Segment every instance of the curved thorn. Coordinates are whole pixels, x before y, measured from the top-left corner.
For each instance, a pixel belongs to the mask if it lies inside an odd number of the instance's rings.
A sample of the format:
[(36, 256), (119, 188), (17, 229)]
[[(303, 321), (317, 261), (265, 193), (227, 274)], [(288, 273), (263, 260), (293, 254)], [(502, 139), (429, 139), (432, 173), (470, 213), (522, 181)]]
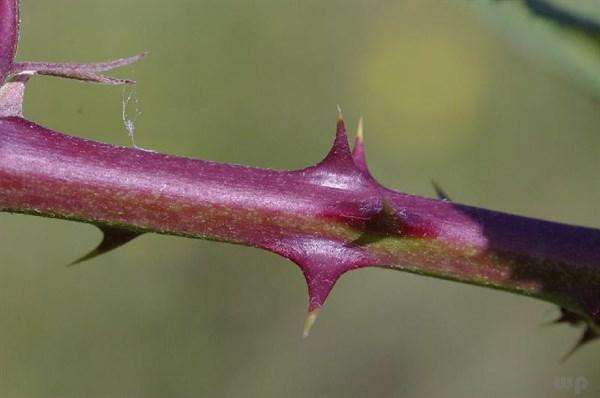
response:
[(91, 259), (124, 245), (135, 238), (143, 234), (143, 232), (133, 231), (125, 229), (112, 227), (100, 226), (99, 227), (103, 234), (103, 239), (97, 247), (87, 254), (69, 264), (68, 266), (72, 266)]
[(354, 163), (348, 142), (345, 125), (341, 111), (338, 105), (337, 123), (336, 126), (336, 132), (333, 144), (331, 148), (323, 160), (316, 164), (300, 171), (305, 172), (313, 172), (319, 175), (325, 174), (329, 175), (333, 173), (344, 174), (358, 174), (358, 171)]
[(433, 187), (438, 198), (439, 199), (445, 201), (451, 201), (451, 200), (447, 194), (435, 180), (431, 179), (431, 183)]
[(592, 341), (600, 336), (597, 332), (594, 331), (591, 327), (587, 326), (584, 332), (576, 344), (564, 355), (560, 361), (560, 363), (564, 363), (568, 359), (580, 348), (584, 345)]

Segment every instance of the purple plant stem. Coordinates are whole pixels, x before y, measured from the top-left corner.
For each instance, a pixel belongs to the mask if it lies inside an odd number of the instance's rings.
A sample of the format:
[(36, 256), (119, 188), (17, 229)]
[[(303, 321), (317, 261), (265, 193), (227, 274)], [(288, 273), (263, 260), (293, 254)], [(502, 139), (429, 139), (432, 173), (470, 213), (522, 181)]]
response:
[[(299, 171), (276, 171), (170, 156), (137, 149), (118, 147), (73, 137), (49, 130), (20, 118), (0, 118), (0, 210), (49, 216), (129, 229), (217, 240), (259, 247), (279, 253), (298, 263), (306, 275), (311, 295), (311, 310), (320, 307), (338, 276), (349, 270), (366, 266), (381, 266), (507, 290), (551, 301), (594, 321), (599, 320), (600, 231), (494, 212), (442, 201), (411, 196), (380, 187), (375, 181), (345, 169), (337, 146), (322, 164)], [(381, 212), (381, 197), (388, 203), (399, 222), (392, 229), (368, 224)], [(365, 234), (373, 239), (359, 246), (352, 243)]]
[(15, 55), (18, 39), (19, 25), (18, 0), (2, 0), (0, 3), (0, 84), (3, 83), (12, 66), (12, 63)]
[(98, 247), (78, 261), (84, 261), (117, 247), (145, 232), (152, 232), (216, 240), (252, 246), (275, 252), (297, 263), (307, 280), (310, 313), (305, 328), (305, 335), (339, 277), (345, 272), (368, 266), (384, 267), (505, 290), (549, 301), (561, 306), (562, 316), (556, 322), (588, 325), (576, 347), (600, 337), (600, 230), (532, 219), (451, 203), (439, 187), (435, 190), (444, 200), (427, 199), (396, 192), (381, 186), (371, 175), (366, 164), (361, 121), (354, 150), (351, 154), (340, 113), (333, 147), (321, 163), (298, 171), (277, 171), (170, 156), (131, 148), (118, 147), (73, 137), (44, 128), (21, 117), (24, 86), (31, 74), (44, 74), (106, 84), (131, 83), (126, 79), (115, 79), (98, 73), (140, 60), (145, 54), (109, 62), (93, 64), (14, 62), (19, 24), (17, 0), (0, 0), (0, 211), (22, 213), (87, 222), (99, 226), (106, 236)]

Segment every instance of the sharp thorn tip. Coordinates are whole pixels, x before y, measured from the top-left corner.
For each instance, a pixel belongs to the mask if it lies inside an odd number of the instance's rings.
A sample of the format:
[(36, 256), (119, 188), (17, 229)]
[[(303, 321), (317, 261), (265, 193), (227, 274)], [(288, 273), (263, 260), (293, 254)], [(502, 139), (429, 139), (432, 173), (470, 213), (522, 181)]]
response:
[(316, 308), (308, 313), (304, 323), (303, 331), (302, 336), (304, 340), (308, 337), (313, 326), (316, 321), (320, 311), (320, 308)]
[(445, 201), (451, 201), (451, 200), (447, 194), (435, 180), (431, 179), (430, 181), (438, 198), (439, 199)]
[(343, 114), (340, 106), (338, 105), (336, 105), (337, 111), (337, 116), (338, 122), (343, 122), (344, 118), (343, 119)]
[(357, 130), (356, 137), (359, 142), (363, 142), (364, 140), (364, 123), (362, 115), (359, 119), (358, 124)]

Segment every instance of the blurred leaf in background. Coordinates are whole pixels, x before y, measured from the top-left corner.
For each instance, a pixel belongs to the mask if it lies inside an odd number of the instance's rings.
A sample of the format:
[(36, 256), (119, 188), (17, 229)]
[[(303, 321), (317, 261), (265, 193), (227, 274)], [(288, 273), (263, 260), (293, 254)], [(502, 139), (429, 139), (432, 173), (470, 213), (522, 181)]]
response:
[(503, 33), (524, 53), (532, 60), (536, 60), (575, 83), (600, 101), (600, 0), (483, 0), (479, 1), (471, 0), (468, 5)]

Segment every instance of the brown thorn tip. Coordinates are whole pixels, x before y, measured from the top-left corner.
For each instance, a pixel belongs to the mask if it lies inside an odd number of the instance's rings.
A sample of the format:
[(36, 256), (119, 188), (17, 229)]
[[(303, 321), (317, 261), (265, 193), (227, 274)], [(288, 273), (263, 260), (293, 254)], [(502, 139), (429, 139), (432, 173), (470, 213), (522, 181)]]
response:
[(311, 329), (316, 321), (320, 311), (320, 308), (316, 308), (308, 313), (304, 323), (303, 332), (302, 336), (304, 339), (308, 337), (310, 333)]

